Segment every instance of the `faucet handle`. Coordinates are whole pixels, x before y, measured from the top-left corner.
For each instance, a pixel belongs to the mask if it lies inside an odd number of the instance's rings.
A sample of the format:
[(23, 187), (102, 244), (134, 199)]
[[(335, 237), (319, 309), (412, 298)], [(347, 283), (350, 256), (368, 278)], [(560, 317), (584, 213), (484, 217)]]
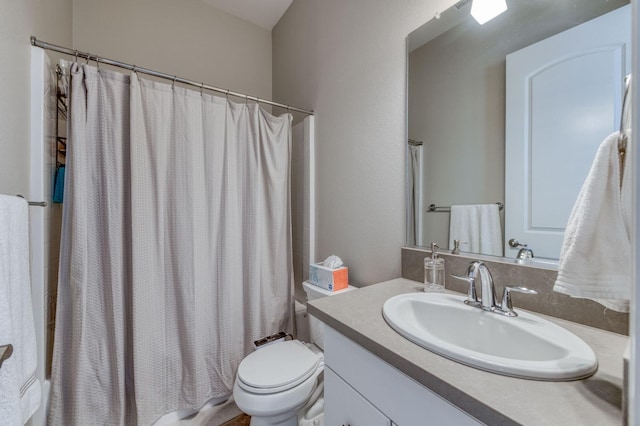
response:
[(460, 254), (460, 244), (468, 244), (468, 242), (455, 239), (453, 240), (454, 246), (452, 250), (451, 249), (451, 254)]
[(508, 241), (508, 245), (512, 248), (516, 248), (521, 247), (517, 254), (516, 258), (520, 260), (534, 258), (534, 254), (532, 250), (528, 246), (526, 243), (521, 243), (517, 240), (512, 238)]
[(534, 254), (533, 251), (526, 246), (524, 246), (524, 247), (520, 249), (517, 255), (518, 260), (519, 259), (529, 259), (534, 258)]
[(475, 282), (475, 278), (468, 276), (461, 276), (450, 274), (450, 277), (467, 282), (469, 286), (468, 291), (467, 298), (464, 303), (471, 306), (480, 306), (480, 303), (478, 299)]
[(500, 308), (500, 313), (506, 316), (513, 317), (518, 315), (513, 309), (511, 297), (511, 292), (516, 292), (528, 294), (538, 294), (537, 290), (533, 290), (526, 287), (518, 286), (504, 286), (502, 300)]

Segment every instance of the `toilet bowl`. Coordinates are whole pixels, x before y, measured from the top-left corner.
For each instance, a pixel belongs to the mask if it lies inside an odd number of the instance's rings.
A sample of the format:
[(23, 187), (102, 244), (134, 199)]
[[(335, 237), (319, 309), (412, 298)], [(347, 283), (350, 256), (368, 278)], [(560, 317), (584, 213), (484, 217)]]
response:
[[(240, 363), (233, 390), (234, 399), (240, 410), (251, 416), (251, 426), (298, 426), (299, 418), (305, 418), (304, 414), (308, 411), (313, 412), (315, 421), (309, 424), (322, 426), (322, 411), (319, 407), (323, 393), (323, 383), (324, 359), (322, 351), (323, 345), (323, 324), (313, 316), (308, 316), (311, 343), (305, 343), (299, 340), (284, 341), (269, 345), (250, 354)], [(322, 297), (331, 296), (356, 289), (351, 286), (341, 291), (330, 292), (304, 281), (303, 286), (307, 295), (307, 301)]]

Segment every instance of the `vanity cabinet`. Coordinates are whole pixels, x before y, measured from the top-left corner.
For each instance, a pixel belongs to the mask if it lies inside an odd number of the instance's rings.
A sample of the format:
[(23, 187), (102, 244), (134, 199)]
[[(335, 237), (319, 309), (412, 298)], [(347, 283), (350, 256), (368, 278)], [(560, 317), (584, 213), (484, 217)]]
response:
[(482, 424), (455, 406), (330, 327), (325, 326), (325, 407), (325, 421), (326, 425), (363, 426), (387, 426), (396, 425), (400, 426), (453, 424), (461, 426)]
[(330, 409), (325, 411), (325, 425), (351, 426), (391, 426), (391, 421), (387, 417), (329, 368), (325, 368), (324, 374), (325, 388), (325, 407), (330, 407)]

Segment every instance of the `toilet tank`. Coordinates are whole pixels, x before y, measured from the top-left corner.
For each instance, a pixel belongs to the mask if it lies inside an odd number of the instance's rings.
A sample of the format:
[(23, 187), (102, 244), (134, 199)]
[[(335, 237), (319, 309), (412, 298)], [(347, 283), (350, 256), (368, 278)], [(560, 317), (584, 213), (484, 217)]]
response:
[[(307, 301), (313, 300), (324, 297), (337, 295), (357, 289), (356, 287), (349, 285), (346, 289), (335, 291), (330, 291), (312, 284), (308, 281), (303, 282), (303, 287), (306, 293)], [(309, 323), (310, 344), (311, 342), (324, 351), (324, 323), (311, 315), (307, 315)]]

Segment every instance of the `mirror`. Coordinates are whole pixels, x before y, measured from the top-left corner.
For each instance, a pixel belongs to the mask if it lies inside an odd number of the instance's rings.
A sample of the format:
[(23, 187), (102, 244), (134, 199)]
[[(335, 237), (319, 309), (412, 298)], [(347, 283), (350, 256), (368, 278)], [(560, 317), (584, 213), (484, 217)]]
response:
[[(499, 212), (501, 243), (499, 252), (485, 253), (513, 258), (519, 250), (504, 243), (512, 237), (528, 244), (538, 258), (558, 259), (564, 225), (601, 141), (619, 125), (624, 75), (630, 71), (630, 40), (605, 55), (613, 60), (613, 65), (606, 63), (602, 72), (614, 79), (602, 98), (609, 104), (587, 111), (560, 103), (581, 94), (585, 87), (595, 87), (593, 82), (601, 77), (588, 75), (581, 70), (595, 67), (577, 65), (580, 72), (568, 82), (549, 81), (540, 93), (556, 94), (553, 100), (528, 89), (551, 76), (545, 75), (537, 80), (517, 81), (507, 89), (507, 57), (512, 62), (526, 49), (553, 50), (540, 43), (569, 34), (598, 17), (603, 17), (629, 3), (625, 0), (507, 0), (509, 10), (481, 26), (470, 15), (471, 1), (462, 0), (409, 35), (407, 39), (408, 61), (407, 246), (427, 246), (433, 241), (443, 248), (449, 248), (450, 205), (504, 203), (504, 209)], [(521, 137), (516, 127), (515, 139), (512, 121), (520, 107), (511, 99), (518, 90), (524, 92), (515, 94), (533, 110), (537, 107), (542, 118), (536, 118), (537, 129), (531, 123), (517, 124), (530, 133)], [(572, 136), (589, 139), (589, 143), (556, 152), (554, 138), (566, 139), (570, 121), (577, 121)], [(539, 234), (556, 235), (545, 250), (535, 235), (510, 231), (510, 222), (539, 229)], [(532, 132), (539, 136), (539, 142), (524, 141)], [(513, 158), (514, 147), (518, 147), (524, 159)], [(577, 109), (571, 113), (579, 119), (565, 114), (568, 108)], [(505, 187), (521, 198), (514, 201), (514, 194), (505, 193)], [(461, 244), (460, 251), (473, 251)], [(550, 112), (552, 107), (560, 109), (560, 113)], [(428, 211), (432, 203), (436, 211)]]

